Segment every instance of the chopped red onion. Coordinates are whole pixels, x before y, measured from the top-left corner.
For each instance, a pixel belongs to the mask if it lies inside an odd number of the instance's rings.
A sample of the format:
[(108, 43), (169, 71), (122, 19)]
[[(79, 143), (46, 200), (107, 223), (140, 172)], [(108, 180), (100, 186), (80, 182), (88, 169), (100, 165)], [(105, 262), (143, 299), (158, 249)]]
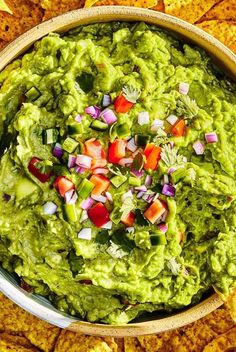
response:
[(173, 126), (178, 121), (178, 117), (175, 115), (172, 114), (168, 116), (166, 120), (167, 120), (167, 122)]
[(164, 223), (160, 223), (158, 226), (159, 229), (164, 233), (166, 233), (168, 229), (168, 224)]
[(59, 159), (63, 156), (63, 150), (61, 144), (57, 143), (56, 143), (53, 150), (53, 156), (54, 156)]
[(162, 190), (162, 194), (167, 196), (174, 197), (175, 195), (175, 187), (173, 185), (169, 184), (164, 184)]
[(81, 123), (83, 116), (79, 114), (77, 114), (75, 118), (75, 120), (77, 123)]
[(84, 168), (79, 166), (76, 166), (75, 168), (75, 172), (81, 174), (83, 174), (87, 169)]
[(99, 107), (95, 106), (90, 106), (85, 108), (85, 113), (89, 114), (92, 118), (97, 119), (99, 116), (101, 112), (101, 109)]
[(185, 82), (181, 82), (179, 85), (179, 93), (184, 94), (182, 95), (187, 95), (189, 91), (189, 84)]
[(162, 214), (161, 219), (164, 223), (165, 222), (168, 214), (168, 211), (167, 210)]
[(126, 148), (132, 152), (135, 152), (137, 149), (138, 148), (136, 144), (135, 145), (135, 141), (134, 138), (131, 138), (128, 142), (126, 147), (128, 147)]
[(112, 101), (111, 96), (108, 94), (104, 94), (102, 101), (102, 105), (103, 107), (107, 107), (107, 106), (111, 105)]
[(73, 168), (76, 164), (76, 156), (74, 155), (69, 155), (68, 162), (68, 168)]
[(54, 202), (50, 201), (48, 202), (46, 202), (43, 206), (43, 211), (45, 215), (53, 215), (55, 214), (57, 210), (57, 206)]
[(135, 187), (135, 191), (142, 192), (147, 192), (147, 187), (144, 185), (140, 185), (142, 186)]
[(175, 141), (170, 141), (169, 143), (171, 148), (174, 148), (175, 143), (173, 142)]
[(112, 221), (109, 221), (101, 227), (104, 229), (108, 229), (108, 230), (112, 229), (112, 225), (113, 225)]
[(106, 198), (107, 196), (108, 201), (113, 202), (113, 198), (111, 193), (107, 191), (106, 193), (105, 191)]
[(119, 160), (119, 165), (124, 166), (131, 165), (133, 162), (133, 158), (123, 158)]
[(146, 192), (139, 192), (138, 194), (137, 192), (137, 197), (138, 199), (142, 198), (145, 193)]
[(92, 232), (91, 228), (84, 228), (80, 230), (78, 234), (78, 238), (81, 239), (87, 240), (91, 240), (92, 236)]
[(88, 198), (82, 201), (80, 205), (80, 206), (83, 210), (87, 210), (93, 206), (94, 202), (94, 200), (90, 197), (88, 197)]
[(101, 112), (100, 115), (100, 116), (103, 120), (103, 121), (109, 125), (110, 125), (116, 122), (117, 120), (117, 118), (113, 110), (112, 110), (108, 108), (107, 108)]
[(88, 169), (91, 167), (92, 159), (92, 158), (86, 155), (78, 155), (76, 159), (76, 164), (79, 166), (83, 168)]
[(76, 192), (74, 192), (71, 198), (68, 203), (69, 204), (75, 204), (77, 202), (78, 196)]
[(149, 194), (145, 193), (142, 197), (142, 199), (146, 201), (148, 203), (149, 203), (153, 202), (154, 196), (155, 193), (153, 191), (152, 194)]
[(133, 234), (135, 230), (135, 228), (133, 227), (127, 227), (126, 230), (128, 233)]
[(105, 175), (109, 173), (109, 170), (106, 168), (97, 168), (93, 170), (93, 174), (104, 174)]
[(83, 210), (80, 218), (80, 222), (82, 222), (88, 219), (88, 215), (86, 210)]
[(205, 134), (205, 138), (207, 142), (208, 143), (213, 143), (218, 142), (218, 137), (216, 133), (214, 132), (209, 132), (211, 133), (207, 133)]
[(158, 128), (163, 128), (164, 124), (164, 121), (159, 119), (155, 119), (152, 123), (151, 127), (151, 131), (156, 132), (160, 129)]
[(141, 125), (141, 126), (149, 123), (149, 115), (147, 111), (143, 112), (140, 112), (138, 115), (138, 124)]
[(65, 193), (65, 199), (66, 203), (69, 203), (74, 193), (74, 189), (72, 189), (68, 191)]
[(133, 194), (131, 190), (128, 191), (122, 195), (122, 200), (124, 203), (125, 199), (129, 198), (133, 198)]
[(148, 186), (146, 187), (151, 186), (152, 182), (152, 177), (149, 175), (147, 175), (145, 179), (145, 183), (144, 181), (145, 186)]
[(98, 202), (105, 203), (107, 199), (106, 197), (101, 195), (97, 196), (92, 194), (91, 197), (92, 199)]
[(137, 170), (131, 170), (131, 175), (132, 173), (135, 177), (140, 178), (144, 175), (144, 170), (139, 171)]
[(168, 174), (171, 174), (177, 170), (177, 168), (173, 167), (172, 167), (168, 169)]
[(199, 140), (195, 142), (194, 141), (193, 148), (194, 149), (196, 154), (199, 155), (200, 155), (204, 154), (204, 150), (205, 148), (204, 144), (200, 141)]
[(160, 194), (159, 193), (155, 193), (157, 194), (153, 197), (153, 202), (157, 199), (158, 199)]
[(7, 202), (9, 202), (11, 200), (11, 196), (5, 193), (3, 195), (3, 200)]

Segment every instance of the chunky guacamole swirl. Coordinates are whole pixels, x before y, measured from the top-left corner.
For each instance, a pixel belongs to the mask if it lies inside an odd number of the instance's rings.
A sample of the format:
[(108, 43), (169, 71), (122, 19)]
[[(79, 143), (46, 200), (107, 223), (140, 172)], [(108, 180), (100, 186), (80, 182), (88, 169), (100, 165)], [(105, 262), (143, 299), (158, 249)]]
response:
[(92, 322), (97, 321), (113, 324), (129, 322), (141, 314), (158, 310), (172, 311), (199, 302), (203, 294), (214, 288), (225, 294), (236, 284), (236, 201), (236, 147), (236, 86), (217, 69), (202, 50), (182, 43), (160, 29), (144, 24), (110, 23), (79, 27), (64, 35), (50, 34), (35, 44), (34, 49), (8, 66), (0, 75), (0, 198), (0, 260), (5, 270), (17, 274), (24, 288), (47, 297), (61, 310)]

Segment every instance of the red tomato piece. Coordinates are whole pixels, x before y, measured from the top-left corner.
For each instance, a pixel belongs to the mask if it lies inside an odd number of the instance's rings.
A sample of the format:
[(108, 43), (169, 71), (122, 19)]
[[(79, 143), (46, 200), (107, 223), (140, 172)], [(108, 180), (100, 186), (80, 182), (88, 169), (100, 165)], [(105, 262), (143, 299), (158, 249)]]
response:
[(175, 137), (180, 137), (185, 135), (186, 128), (185, 121), (184, 119), (180, 119), (182, 120), (178, 120), (172, 128), (171, 131), (172, 135), (177, 136)]
[(116, 112), (121, 113), (127, 113), (133, 106), (135, 104), (127, 100), (123, 94), (121, 94), (115, 99), (114, 103), (114, 107)]
[(106, 177), (102, 175), (98, 174), (95, 174), (91, 176), (90, 180), (95, 186), (92, 191), (92, 194), (97, 196), (101, 195), (104, 191), (106, 191), (109, 186), (110, 186), (110, 180)]
[(87, 211), (89, 219), (91, 220), (96, 227), (100, 228), (104, 225), (110, 220), (109, 213), (105, 206), (101, 203), (97, 203), (96, 205), (91, 208)]
[(135, 219), (135, 214), (132, 212), (131, 212), (126, 216), (122, 216), (121, 218), (122, 224), (123, 222), (126, 226), (131, 227), (134, 225)]
[(166, 209), (166, 204), (158, 199), (157, 199), (150, 205), (144, 213), (144, 216), (153, 224), (163, 215), (167, 208)]
[(108, 152), (108, 161), (111, 163), (119, 163), (120, 159), (121, 159), (125, 156), (126, 152), (126, 141), (121, 139), (118, 139), (116, 140), (110, 144)]
[(144, 151), (144, 155), (146, 156), (146, 161), (144, 165), (144, 169), (147, 170), (156, 170), (159, 162), (161, 158), (161, 147), (153, 145), (152, 143), (147, 145)]
[(62, 197), (65, 197), (65, 193), (69, 191), (75, 187), (72, 181), (68, 179), (64, 176), (58, 176), (54, 182), (53, 185), (55, 187)]
[(43, 183), (47, 182), (50, 179), (51, 175), (52, 174), (47, 174), (43, 173), (37, 168), (36, 164), (42, 160), (36, 157), (33, 157), (30, 161), (28, 165), (28, 169), (30, 173), (36, 177), (37, 179)]

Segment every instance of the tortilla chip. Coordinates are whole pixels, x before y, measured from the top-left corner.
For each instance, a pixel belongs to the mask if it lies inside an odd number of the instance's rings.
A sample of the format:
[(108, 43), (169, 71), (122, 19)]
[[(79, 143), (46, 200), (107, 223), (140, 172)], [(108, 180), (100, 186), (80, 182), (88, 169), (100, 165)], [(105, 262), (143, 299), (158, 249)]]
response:
[(219, 335), (225, 333), (231, 329), (235, 326), (235, 324), (231, 317), (229, 313), (229, 310), (224, 307), (223, 305), (223, 307), (216, 310), (202, 319), (203, 322), (208, 326), (215, 332)]
[(219, 40), (233, 51), (236, 53), (236, 22), (232, 21), (231, 21), (210, 20), (212, 21), (205, 21), (196, 25), (200, 28), (204, 30)]
[(124, 340), (124, 351), (127, 352), (145, 352), (145, 350), (140, 344), (138, 339), (137, 338), (125, 337)]
[(79, 335), (79, 334), (71, 331), (67, 331), (65, 330), (63, 331), (62, 331), (58, 339), (55, 347), (54, 352), (109, 352), (113, 352), (117, 350), (109, 346), (109, 345), (103, 338), (83, 335)]
[(153, 7), (150, 9), (161, 12), (165, 12), (165, 9), (163, 0), (157, 0), (157, 4)]
[(209, 10), (217, 3), (221, 0), (164, 0), (165, 10), (166, 13), (180, 18), (191, 23), (195, 23), (197, 21)]
[(37, 5), (32, 3), (28, 0), (6, 0), (6, 1), (13, 11), (13, 16), (8, 13), (0, 11), (0, 39), (4, 40), (8, 42), (14, 39), (22, 33), (41, 22), (43, 15), (43, 10)]
[(59, 15), (66, 12), (84, 7), (85, 0), (69, 0), (71, 1), (65, 0), (61, 0), (63, 1), (57, 0), (51, 0), (47, 1), (43, 0), (41, 5), (43, 9), (45, 9), (43, 20), (46, 20)]
[(151, 8), (157, 5), (157, 0), (98, 0), (100, 1), (94, 0), (86, 0), (85, 3), (85, 7), (90, 7), (94, 5), (99, 6), (117, 5), (122, 6), (130, 6), (146, 8)]
[(161, 351), (165, 351), (168, 345), (168, 341), (172, 339), (177, 335), (177, 331), (175, 329), (174, 331), (170, 331), (155, 335), (151, 335), (143, 336), (138, 337), (139, 342), (142, 347), (146, 352)]
[(29, 339), (32, 344), (46, 352), (50, 352), (53, 351), (56, 341), (60, 332), (60, 329), (51, 325), (46, 322), (42, 321), (34, 316), (28, 313), (16, 305), (0, 293), (0, 330), (15, 333), (20, 333)]
[(224, 0), (215, 6), (204, 15), (200, 20), (200, 22), (208, 20), (214, 20), (212, 19), (221, 20), (235, 20), (236, 22), (236, 0)]
[(7, 42), (3, 41), (5, 40), (0, 39), (0, 50), (4, 48), (7, 44)]
[(117, 352), (124, 352), (124, 339), (122, 338), (115, 338), (115, 341), (117, 345)]
[(204, 352), (224, 352), (236, 351), (236, 327), (234, 327), (226, 333), (222, 335), (219, 336), (206, 346), (205, 347), (203, 351)]
[(0, 351), (3, 352), (39, 352), (39, 350), (30, 344), (30, 342), (25, 338), (21, 336), (17, 336), (11, 335), (7, 333), (0, 333)]
[(2, 11), (6, 12), (10, 14), (13, 14), (11, 10), (5, 2), (4, 0), (0, 0), (0, 11)]

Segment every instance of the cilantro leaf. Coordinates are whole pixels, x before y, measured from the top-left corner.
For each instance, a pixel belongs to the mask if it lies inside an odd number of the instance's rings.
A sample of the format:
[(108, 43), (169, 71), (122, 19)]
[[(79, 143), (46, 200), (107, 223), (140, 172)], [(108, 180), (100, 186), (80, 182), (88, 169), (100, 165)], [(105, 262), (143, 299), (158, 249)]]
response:
[(181, 95), (177, 101), (176, 108), (176, 112), (177, 116), (181, 116), (185, 118), (186, 119), (191, 119), (197, 115), (199, 110), (199, 108), (195, 100), (191, 100), (189, 96), (187, 95)]
[(177, 152), (178, 151), (174, 148), (172, 148), (170, 144), (166, 144), (162, 147), (161, 158), (168, 167), (176, 166), (181, 165), (184, 163), (184, 158), (182, 155), (178, 155)]

